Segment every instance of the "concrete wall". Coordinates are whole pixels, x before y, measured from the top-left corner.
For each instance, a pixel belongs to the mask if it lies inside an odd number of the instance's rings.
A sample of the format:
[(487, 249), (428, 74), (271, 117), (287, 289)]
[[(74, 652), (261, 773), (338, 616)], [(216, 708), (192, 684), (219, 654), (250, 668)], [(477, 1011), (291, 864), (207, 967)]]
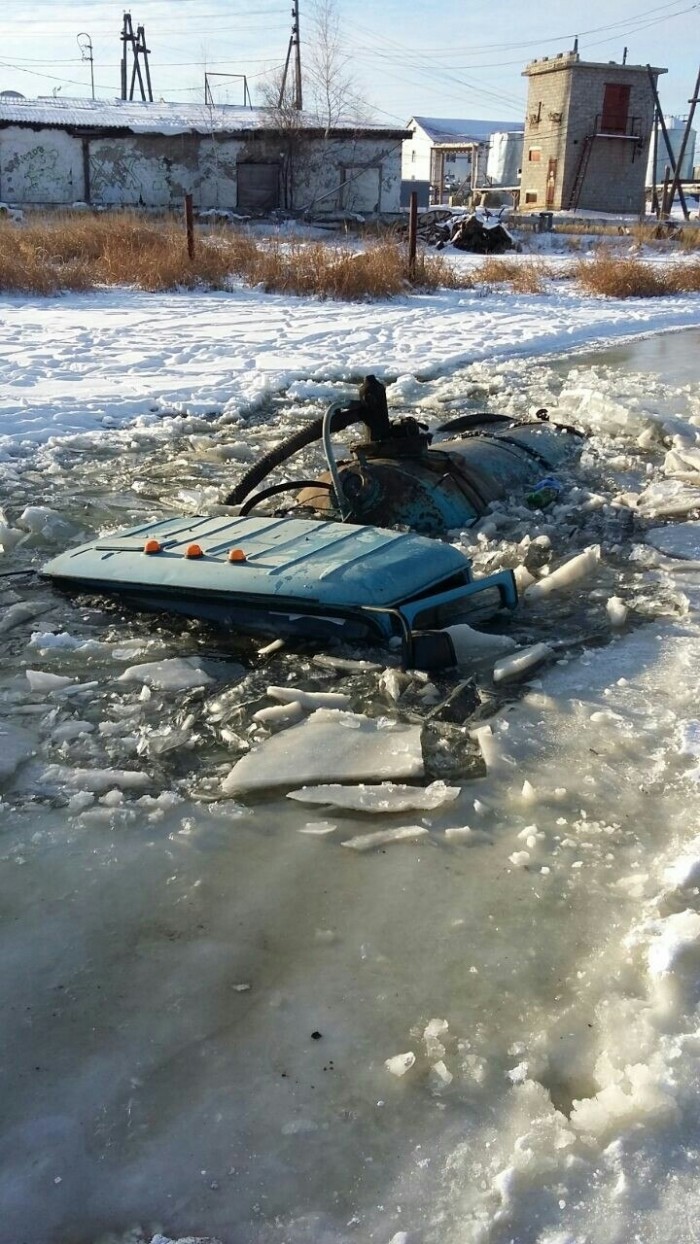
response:
[(299, 211), (310, 206), (329, 213), (344, 210), (367, 214), (377, 211), (392, 213), (400, 211), (401, 141), (362, 135), (334, 138), (296, 136), (293, 141), (280, 134), (257, 134), (249, 136), (215, 136), (186, 133), (178, 135), (105, 133), (87, 138), (56, 128), (32, 129), (16, 126), (0, 129), (0, 200), (26, 206), (66, 205), (85, 200), (96, 206), (180, 207), (185, 193), (192, 193), (196, 208), (238, 209), (237, 167), (240, 163), (265, 165), (267, 179), (271, 165), (279, 165), (279, 205)]
[(19, 204), (44, 203), (52, 205), (70, 203), (83, 198), (84, 181), (82, 147), (81, 141), (63, 131), (32, 130), (21, 127), (10, 127), (0, 131), (0, 200)]
[[(521, 210), (568, 209), (583, 154), (588, 147), (590, 153), (578, 200), (578, 208), (634, 214), (643, 210), (645, 174), (653, 118), (654, 100), (646, 68), (637, 66), (608, 65), (580, 62), (576, 53), (551, 60), (535, 62), (525, 70), (529, 83), (521, 183)], [(629, 85), (628, 129), (639, 136), (599, 136), (606, 84)]]

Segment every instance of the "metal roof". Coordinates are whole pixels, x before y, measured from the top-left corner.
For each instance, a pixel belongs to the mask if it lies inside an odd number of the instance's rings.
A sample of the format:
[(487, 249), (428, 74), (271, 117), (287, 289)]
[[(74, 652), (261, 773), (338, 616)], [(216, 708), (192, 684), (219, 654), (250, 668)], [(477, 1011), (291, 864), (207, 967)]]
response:
[[(0, 97), (0, 124), (8, 124), (66, 128), (130, 130), (135, 133), (154, 133), (170, 135), (192, 132), (204, 134), (219, 133), (247, 133), (253, 130), (279, 130), (279, 123), (274, 109), (226, 105), (185, 104), (161, 101), (153, 102), (42, 97), (36, 99)], [(406, 137), (406, 132), (400, 128), (342, 120), (332, 124), (331, 133), (345, 132), (381, 136)], [(315, 117), (300, 112), (300, 123), (305, 128), (318, 131), (324, 128)]]
[(463, 119), (414, 116), (408, 124), (416, 123), (436, 145), (444, 145), (467, 144), (486, 141), (493, 133), (504, 131), (520, 131), (524, 129), (524, 122), (502, 121), (493, 121), (477, 119)]

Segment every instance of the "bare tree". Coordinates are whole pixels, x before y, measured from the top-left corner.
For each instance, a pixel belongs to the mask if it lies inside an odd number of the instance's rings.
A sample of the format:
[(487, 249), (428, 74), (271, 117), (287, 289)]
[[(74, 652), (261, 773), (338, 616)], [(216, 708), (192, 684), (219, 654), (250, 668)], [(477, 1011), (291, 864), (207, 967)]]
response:
[(305, 59), (307, 97), (311, 98), (309, 110), (324, 128), (329, 129), (340, 120), (367, 120), (367, 111), (357, 79), (352, 59), (345, 45), (335, 0), (312, 0), (307, 21), (309, 34)]

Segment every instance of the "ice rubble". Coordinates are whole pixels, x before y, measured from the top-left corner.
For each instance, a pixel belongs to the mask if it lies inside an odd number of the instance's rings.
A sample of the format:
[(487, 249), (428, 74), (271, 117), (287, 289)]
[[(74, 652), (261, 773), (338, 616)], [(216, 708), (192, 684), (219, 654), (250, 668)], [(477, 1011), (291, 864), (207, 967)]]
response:
[(341, 710), (320, 708), (304, 721), (268, 739), (238, 761), (222, 784), (223, 794), (230, 795), (253, 792), (280, 786), (340, 781), (351, 782), (421, 777), (424, 771), (420, 727), (374, 718)]

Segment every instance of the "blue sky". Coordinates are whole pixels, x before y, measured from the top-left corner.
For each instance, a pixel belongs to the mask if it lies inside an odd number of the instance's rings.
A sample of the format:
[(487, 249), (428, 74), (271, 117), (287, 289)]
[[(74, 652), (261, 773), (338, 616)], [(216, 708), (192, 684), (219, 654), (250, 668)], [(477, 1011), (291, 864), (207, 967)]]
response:
[[(568, 49), (578, 34), (581, 58), (598, 61), (621, 60), (626, 46), (628, 63), (661, 65), (669, 70), (659, 84), (665, 113), (686, 116), (700, 61), (700, 2), (632, 3), (628, 0), (489, 0), (445, 0), (437, 5), (426, 0), (332, 0), (359, 92), (380, 121), (405, 123), (412, 114), (521, 121), (526, 97), (522, 68), (529, 60)], [(284, 62), (291, 29), (290, 0), (140, 0), (130, 7), (133, 24), (145, 26), (155, 97), (182, 102), (201, 102), (205, 73), (246, 74), (254, 102), (259, 83)], [(15, 89), (26, 95), (90, 96), (90, 63), (82, 60), (77, 35), (87, 32), (93, 44), (96, 96), (107, 99), (119, 94), (120, 35), (125, 4), (108, 0), (33, 0), (4, 13), (0, 28), (0, 90)], [(243, 103), (241, 80), (211, 79), (219, 102)], [(300, 0), (302, 59), (312, 30), (312, 0)]]

